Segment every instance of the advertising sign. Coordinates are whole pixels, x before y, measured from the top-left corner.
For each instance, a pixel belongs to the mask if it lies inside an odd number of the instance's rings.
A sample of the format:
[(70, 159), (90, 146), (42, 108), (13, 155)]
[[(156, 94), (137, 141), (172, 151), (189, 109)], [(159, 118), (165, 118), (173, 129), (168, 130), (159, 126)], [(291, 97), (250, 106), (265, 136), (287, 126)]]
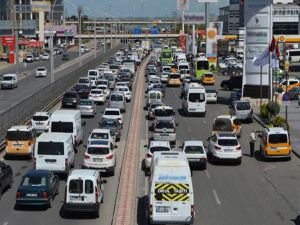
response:
[(186, 42), (187, 44), (186, 35), (185, 34), (181, 34), (180, 37), (180, 46), (184, 53), (185, 51), (186, 53)]
[(185, 13), (184, 16), (184, 20), (185, 24), (204, 24), (205, 22), (205, 15), (202, 13)]
[(177, 0), (177, 10), (182, 11), (188, 11), (189, 9), (189, 0)]
[(223, 29), (223, 23), (222, 21), (218, 21), (216, 22), (210, 22), (210, 26), (208, 27), (212, 28), (216, 28), (217, 30), (217, 35), (218, 39), (222, 39)]
[(210, 64), (214, 64), (216, 67), (217, 59), (217, 29), (215, 28), (208, 28), (207, 31), (207, 37), (206, 54), (207, 58), (210, 63)]
[(47, 0), (32, 0), (31, 4), (32, 10), (32, 12), (41, 12), (39, 11), (50, 12), (51, 10), (51, 1)]

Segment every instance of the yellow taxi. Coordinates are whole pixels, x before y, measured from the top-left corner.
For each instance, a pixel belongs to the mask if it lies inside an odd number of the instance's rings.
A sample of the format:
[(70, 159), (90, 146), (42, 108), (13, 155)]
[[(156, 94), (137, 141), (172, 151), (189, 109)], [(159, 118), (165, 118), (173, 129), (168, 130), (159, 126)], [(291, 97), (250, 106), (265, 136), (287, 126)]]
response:
[(286, 90), (286, 85), (288, 85), (288, 86), (287, 90), (289, 91), (295, 87), (300, 87), (300, 81), (297, 79), (291, 79), (293, 78), (287, 80), (289, 81), (287, 83), (286, 80), (281, 81), (280, 83), (276, 85), (278, 89), (280, 87), (282, 90), (283, 91), (285, 92)]
[(5, 136), (6, 142), (6, 156), (14, 155), (27, 156), (31, 157), (33, 156), (34, 148), (36, 141), (36, 134), (35, 129), (31, 126), (25, 126), (21, 125), (19, 126), (14, 126), (7, 130), (6, 137)]
[(290, 159), (292, 151), (292, 148), (288, 131), (287, 131), (281, 127), (273, 127), (271, 128), (266, 128), (259, 137), (261, 138), (260, 141), (260, 153), (262, 157), (269, 158), (286, 158)]
[(202, 84), (207, 85), (214, 85), (215, 81), (214, 74), (210, 72), (206, 73), (204, 73), (202, 77)]
[(171, 73), (169, 76), (169, 77), (167, 85), (169, 86), (173, 86), (180, 87), (181, 85), (181, 75), (177, 73)]
[(212, 130), (212, 135), (213, 135), (218, 132), (232, 132), (238, 137), (242, 136), (241, 135), (241, 124), (237, 117), (229, 115), (221, 115), (216, 117), (213, 123)]

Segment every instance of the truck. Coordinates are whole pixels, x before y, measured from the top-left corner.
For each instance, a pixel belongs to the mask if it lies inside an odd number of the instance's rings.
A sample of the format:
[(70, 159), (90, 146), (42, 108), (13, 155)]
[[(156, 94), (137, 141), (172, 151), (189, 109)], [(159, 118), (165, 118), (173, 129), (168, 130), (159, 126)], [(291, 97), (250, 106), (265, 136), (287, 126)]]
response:
[(142, 48), (144, 52), (144, 54), (145, 52), (147, 56), (150, 50), (150, 41), (148, 40), (143, 40), (142, 43)]

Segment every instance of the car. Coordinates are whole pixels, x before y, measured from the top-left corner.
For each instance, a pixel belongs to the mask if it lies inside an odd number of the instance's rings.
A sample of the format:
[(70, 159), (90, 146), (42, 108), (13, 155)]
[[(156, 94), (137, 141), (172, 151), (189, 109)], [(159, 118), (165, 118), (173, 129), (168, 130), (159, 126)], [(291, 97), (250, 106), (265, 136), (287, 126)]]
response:
[(175, 118), (175, 111), (172, 106), (163, 105), (155, 107), (153, 115), (155, 120), (159, 120), (157, 119), (163, 120), (161, 119), (174, 120)]
[(116, 93), (117, 92), (120, 92), (124, 94), (126, 101), (127, 102), (131, 102), (131, 92), (129, 88), (130, 87), (125, 86), (123, 87), (119, 87), (115, 88)]
[(80, 77), (77, 83), (79, 84), (83, 84), (86, 85), (91, 86), (92, 83), (89, 77)]
[(34, 56), (32, 54), (28, 54), (26, 57), (25, 61), (28, 63), (32, 63), (34, 60)]
[(128, 86), (127, 82), (116, 82), (114, 88), (123, 87), (128, 87)]
[(210, 72), (206, 72), (208, 73), (204, 73), (204, 75), (202, 77), (202, 84), (207, 85), (214, 85), (215, 81), (214, 74)]
[(49, 112), (36, 112), (33, 116), (31, 120), (31, 123), (33, 127), (37, 132), (41, 131), (42, 132), (48, 132), (50, 127), (49, 125), (50, 123), (51, 113)]
[(73, 91), (69, 91), (67, 92), (63, 95), (62, 102), (62, 108), (77, 108), (79, 103), (80, 98), (77, 92)]
[(168, 82), (169, 78), (170, 72), (163, 72), (160, 77), (162, 83), (166, 84)]
[(62, 60), (69, 60), (70, 56), (68, 53), (64, 53), (62, 56)]
[(92, 89), (90, 92), (88, 99), (93, 100), (95, 103), (100, 104), (104, 104), (106, 101), (106, 94), (105, 96), (103, 92), (105, 92), (101, 89)]
[(16, 207), (32, 205), (37, 206), (47, 206), (48, 208), (52, 208), (52, 202), (54, 198), (58, 193), (59, 187), (59, 177), (52, 172), (47, 170), (29, 170), (23, 177), (19, 186), (17, 190), (16, 197)]
[(40, 60), (40, 56), (39, 53), (33, 53), (33, 60), (35, 61), (39, 61)]
[(74, 86), (73, 90), (76, 91), (81, 99), (87, 99), (89, 96), (91, 89), (92, 88), (88, 85), (86, 84), (82, 84), (78, 83)]
[(115, 141), (116, 142), (120, 141), (121, 135), (121, 125), (117, 119), (107, 118), (103, 118), (99, 123), (99, 128), (102, 129), (109, 129), (111, 135)]
[(231, 105), (229, 106), (230, 112), (230, 114), (235, 116), (238, 120), (242, 121), (248, 121), (252, 123), (253, 121), (253, 108), (251, 104), (248, 100), (234, 100), (236, 101), (232, 101)]
[(197, 140), (186, 140), (181, 147), (182, 151), (185, 153), (190, 164), (190, 166), (194, 166), (199, 168), (203, 170), (205, 170), (207, 166), (207, 154), (203, 144), (203, 141)]
[(153, 124), (153, 140), (160, 141), (169, 141), (171, 145), (175, 146), (176, 144), (176, 126), (179, 124), (175, 124), (175, 122), (173, 118), (171, 119), (157, 119)]
[(2, 196), (2, 195), (5, 189), (11, 188), (12, 184), (13, 174), (11, 166), (10, 166), (6, 164), (2, 161), (0, 161), (0, 201)]
[(242, 128), (240, 122), (237, 118), (237, 117), (230, 115), (219, 115), (214, 119), (212, 127), (212, 135), (219, 132), (230, 132), (234, 133), (237, 137), (240, 137), (242, 132)]
[(300, 87), (293, 87), (289, 90), (288, 90), (287, 94), (288, 94), (290, 100), (298, 100), (298, 99), (300, 95)]
[(40, 56), (41, 59), (44, 60), (49, 60), (50, 58), (50, 57), (49, 53), (45, 53), (47, 52), (44, 53), (41, 55)]
[(96, 89), (100, 89), (103, 90), (104, 97), (107, 99), (109, 98), (110, 94), (110, 90), (106, 84), (98, 84), (97, 86), (96, 84)]
[(165, 85), (161, 83), (157, 83), (152, 85), (151, 90), (155, 90), (160, 91), (164, 96), (165, 94)]
[(242, 80), (243, 76), (232, 76), (231, 78), (227, 80), (223, 80), (220, 85), (224, 90), (226, 90), (241, 89), (242, 87)]
[(112, 145), (113, 148), (115, 145), (115, 139), (111, 134), (109, 129), (105, 129), (95, 128), (91, 131), (89, 138), (88, 139), (88, 143), (89, 143), (94, 140), (102, 140), (109, 141)]
[(170, 145), (170, 142), (166, 141), (153, 141), (153, 140), (148, 143), (150, 144), (143, 146), (146, 148), (146, 152), (144, 162), (145, 169), (149, 169), (151, 164), (152, 159), (154, 152), (171, 151), (172, 149)]
[(119, 108), (105, 108), (104, 112), (102, 116), (102, 118), (115, 119), (117, 119), (121, 125), (121, 129), (123, 126), (123, 116)]
[(241, 146), (235, 134), (234, 133), (226, 132), (219, 132), (208, 138), (208, 152), (210, 159), (214, 162), (218, 160), (232, 160), (237, 161), (238, 164), (241, 164), (242, 160), (242, 151)]
[(209, 88), (211, 89), (206, 89), (206, 102), (209, 103), (217, 103), (218, 99), (218, 93), (216, 89)]
[(4, 76), (3, 74), (1, 81), (0, 80), (1, 89), (13, 89), (18, 87), (18, 76), (15, 74), (5, 74)]
[(114, 176), (116, 164), (116, 156), (115, 152), (112, 147), (110, 142), (106, 140), (94, 140), (90, 141), (84, 154), (83, 167), (86, 168), (93, 168), (97, 169), (101, 172), (106, 172), (110, 173), (111, 176)]
[(90, 116), (94, 117), (95, 116), (97, 112), (96, 107), (96, 105), (94, 101), (89, 99), (80, 99), (78, 106), (79, 111), (80, 109), (81, 116)]
[(154, 102), (150, 103), (150, 104), (148, 108), (147, 119), (152, 120), (150, 119), (154, 119), (154, 111), (156, 107), (161, 106), (164, 104), (161, 102)]
[(47, 77), (47, 68), (45, 67), (38, 67), (36, 70), (35, 76), (36, 78), (41, 77)]

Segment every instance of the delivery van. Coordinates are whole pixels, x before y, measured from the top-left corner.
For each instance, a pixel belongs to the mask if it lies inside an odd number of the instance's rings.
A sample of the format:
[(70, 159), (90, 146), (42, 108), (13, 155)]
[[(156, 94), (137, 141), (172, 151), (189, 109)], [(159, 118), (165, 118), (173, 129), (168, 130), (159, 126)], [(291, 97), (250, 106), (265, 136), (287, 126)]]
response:
[(205, 116), (206, 112), (206, 92), (204, 87), (200, 84), (192, 86), (190, 85), (187, 91), (183, 97), (182, 106), (182, 111), (184, 115), (195, 114), (200, 114), (203, 116)]
[(188, 160), (184, 152), (155, 152), (150, 166), (149, 187), (148, 196), (149, 200), (148, 211), (149, 224), (193, 224), (195, 215), (193, 186), (192, 184), (191, 173)]
[(34, 163), (34, 169), (40, 169), (47, 170), (68, 175), (70, 170), (74, 167), (75, 159), (75, 153), (73, 143), (72, 135), (68, 133), (42, 133), (38, 138), (35, 146)]
[(11, 155), (27, 156), (31, 157), (33, 156), (35, 141), (36, 143), (36, 133), (35, 129), (31, 126), (12, 126), (7, 132), (5, 137), (6, 141), (6, 157), (13, 156)]
[(82, 125), (85, 125), (85, 123), (82, 123), (80, 110), (56, 110), (52, 115), (50, 121), (50, 131), (53, 132), (71, 133), (73, 138), (73, 143), (77, 146), (82, 142), (83, 138), (83, 129)]

